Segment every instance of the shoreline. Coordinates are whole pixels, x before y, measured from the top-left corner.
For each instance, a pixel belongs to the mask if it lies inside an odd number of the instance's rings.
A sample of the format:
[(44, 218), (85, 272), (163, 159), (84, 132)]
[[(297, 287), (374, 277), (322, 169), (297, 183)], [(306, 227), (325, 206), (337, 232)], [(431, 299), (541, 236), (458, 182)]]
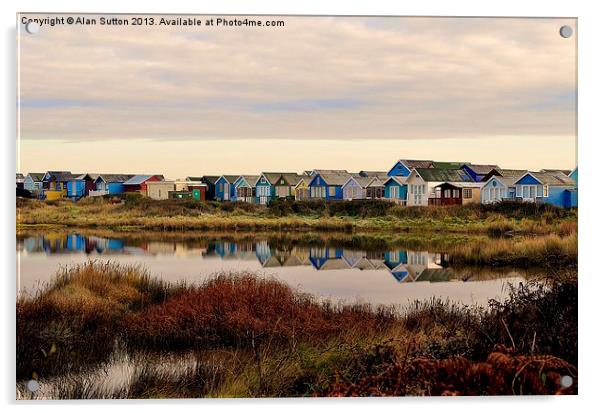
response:
[(344, 201), (327, 203), (305, 202), (280, 202), (266, 207), (241, 203), (191, 202), (183, 201), (157, 201), (140, 198), (126, 199), (117, 203), (103, 199), (93, 199), (76, 203), (66, 200), (57, 201), (17, 200), (16, 230), (56, 228), (89, 228), (128, 232), (151, 230), (163, 232), (186, 231), (234, 231), (241, 232), (264, 231), (318, 231), (382, 233), (409, 233), (418, 234), (441, 233), (471, 235), (543, 235), (552, 234), (565, 235), (577, 231), (577, 211), (560, 209), (542, 205), (530, 205), (511, 203), (507, 205), (474, 205), (459, 207), (400, 207), (387, 202), (369, 202), (361, 203)]

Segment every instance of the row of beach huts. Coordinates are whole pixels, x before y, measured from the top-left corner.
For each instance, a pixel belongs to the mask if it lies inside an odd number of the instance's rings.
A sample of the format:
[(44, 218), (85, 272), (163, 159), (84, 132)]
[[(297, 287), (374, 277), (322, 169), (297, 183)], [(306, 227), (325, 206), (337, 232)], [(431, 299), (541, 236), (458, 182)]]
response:
[(333, 200), (382, 199), (409, 206), (446, 205), (463, 205), (473, 203), (494, 203), (506, 200), (549, 203), (561, 207), (577, 207), (578, 170), (545, 169), (534, 171), (502, 168), (497, 165), (487, 165), (458, 162), (441, 162), (429, 160), (402, 160), (397, 161), (388, 171), (360, 171), (356, 173), (343, 170), (308, 170), (300, 174), (295, 172), (263, 172), (257, 175), (221, 175), (190, 177), (180, 180), (166, 180), (162, 174), (148, 175), (85, 173), (78, 174), (67, 171), (50, 171), (25, 175), (17, 174), (17, 192), (32, 197), (49, 200), (64, 198), (78, 200), (84, 197), (115, 195), (125, 193), (138, 193), (156, 200), (175, 199), (214, 200), (228, 202), (245, 202), (265, 205), (277, 199), (310, 200), (314, 199)]

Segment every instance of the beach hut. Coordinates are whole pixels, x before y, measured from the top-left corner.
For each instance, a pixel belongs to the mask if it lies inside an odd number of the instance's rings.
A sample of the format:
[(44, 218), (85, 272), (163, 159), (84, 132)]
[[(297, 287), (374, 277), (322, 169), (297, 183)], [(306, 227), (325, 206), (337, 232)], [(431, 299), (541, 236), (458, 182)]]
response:
[(152, 182), (163, 181), (164, 179), (163, 175), (135, 175), (123, 183), (124, 192), (129, 193), (139, 193), (145, 196), (147, 195), (147, 183)]
[(500, 169), (493, 173), (489, 174), (484, 177), (482, 181), (484, 184), (481, 190), (481, 203), (486, 204), (496, 203), (507, 200), (514, 200), (516, 193), (515, 181), (529, 171), (523, 170)]
[(25, 176), (21, 173), (16, 173), (16, 188), (21, 190), (25, 189), (24, 186)]
[(477, 182), (446, 182), (436, 186), (435, 188), (437, 196), (433, 198), (429, 198), (429, 205), (438, 205), (442, 206), (455, 205), (464, 205), (481, 202), (481, 189), (484, 184)]
[(256, 182), (256, 201), (260, 204), (267, 204), (277, 198), (287, 198), (295, 196), (294, 189), (297, 186), (304, 176), (293, 172), (262, 172), (259, 178)]
[(41, 197), (43, 193), (43, 181), (44, 173), (42, 172), (40, 173), (28, 173), (24, 180), (23, 184), (23, 188), (31, 193), (36, 197)]
[[(418, 168), (416, 168), (416, 171), (424, 181), (427, 187), (427, 194), (429, 199), (437, 198), (438, 194), (435, 188), (439, 185), (445, 183), (451, 183), (474, 182), (470, 176), (462, 169)], [(428, 204), (432, 204), (430, 200)]]
[(206, 195), (205, 199), (208, 200), (212, 201), (216, 199), (215, 197), (216, 183), (220, 176), (212, 176), (206, 175), (201, 178), (201, 181), (207, 185), (206, 194)]
[(234, 184), (237, 179), (238, 179), (239, 175), (221, 175), (215, 183), (215, 199), (219, 201), (232, 201), (236, 200), (236, 194)]
[(363, 199), (367, 199), (367, 188), (376, 178), (372, 177), (356, 176), (350, 176), (346, 183), (342, 187), (343, 195), (343, 199), (348, 200)]
[(92, 197), (93, 196), (97, 196), (112, 195), (119, 194), (124, 192), (124, 183), (133, 177), (135, 175), (127, 174), (99, 174), (95, 181), (95, 190), (89, 191), (88, 195)]
[(44, 174), (42, 181), (44, 192), (45, 199), (50, 200), (62, 198), (67, 196), (67, 192), (68, 182), (73, 178), (73, 174), (69, 171), (49, 171)]
[(255, 201), (255, 195), (256, 189), (255, 184), (259, 178), (259, 175), (242, 175), (235, 181), (234, 185), (236, 194), (236, 200), (241, 202), (254, 203)]
[(67, 196), (72, 199), (78, 199), (85, 196), (88, 196), (90, 192), (96, 190), (96, 180), (99, 176), (99, 174), (92, 174), (86, 173), (77, 176), (73, 176), (71, 180), (67, 183)]
[(405, 183), (407, 187), (406, 204), (408, 206), (428, 206), (428, 187), (426, 182), (418, 172), (414, 168), (409, 175), (405, 179)]
[(312, 178), (308, 175), (303, 175), (300, 180), (298, 184), (295, 186), (294, 191), (295, 200), (301, 201), (310, 199), (310, 193), (309, 184)]
[(157, 200), (165, 200), (170, 198), (170, 192), (175, 191), (175, 181), (146, 181), (146, 196), (152, 199)]
[(384, 197), (388, 200), (404, 205), (406, 205), (407, 199), (407, 177), (401, 176), (391, 176), (385, 181), (384, 186)]
[(528, 172), (515, 181), (516, 191), (516, 198), (525, 202), (542, 202), (547, 203), (561, 207), (573, 207), (577, 206), (577, 198), (575, 190), (576, 186), (576, 182), (567, 175), (559, 172)]
[(309, 184), (310, 192), (310, 197), (314, 199), (339, 200), (343, 200), (343, 186), (349, 179), (353, 175), (345, 171), (332, 172), (321, 170), (317, 170)]
[(372, 177), (372, 181), (368, 185), (366, 188), (366, 199), (383, 199), (385, 196), (385, 188), (384, 184), (388, 178), (385, 173), (385, 176), (377, 177)]

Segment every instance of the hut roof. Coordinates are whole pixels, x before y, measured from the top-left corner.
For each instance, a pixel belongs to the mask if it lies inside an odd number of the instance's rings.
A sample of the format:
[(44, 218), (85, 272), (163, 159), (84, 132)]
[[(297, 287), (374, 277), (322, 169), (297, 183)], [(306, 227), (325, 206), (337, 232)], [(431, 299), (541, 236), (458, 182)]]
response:
[(431, 160), (414, 160), (402, 159), (398, 161), (401, 162), (406, 166), (409, 168), (432, 168), (434, 162)]
[[(529, 172), (529, 174), (536, 178), (540, 182), (545, 185), (558, 186), (575, 186), (575, 181), (562, 173), (542, 172)], [(522, 178), (518, 178), (515, 182), (519, 181)]]
[(354, 176), (350, 176), (345, 183), (345, 184), (351, 180), (353, 179), (359, 186), (363, 188), (367, 188), (376, 178), (374, 177)]
[(206, 181), (214, 185), (221, 176), (204, 176), (200, 179), (203, 181)]
[(363, 170), (359, 172), (360, 177), (361, 176), (368, 177), (378, 177), (382, 179), (383, 178), (388, 178), (387, 172), (385, 171), (365, 171)]
[(98, 178), (96, 179), (100, 178), (101, 179), (107, 183), (123, 183), (132, 178), (135, 175), (127, 174), (100, 174)]
[(500, 167), (497, 165), (475, 164), (466, 163), (465, 165), (467, 166), (473, 171), (478, 174), (487, 174), (493, 170), (495, 170), (499, 171)]
[(447, 169), (451, 170), (460, 169), (463, 165), (467, 164), (470, 165), (468, 163), (462, 162), (446, 162), (434, 161), (433, 164), (433, 168), (438, 169)]
[(460, 169), (449, 169), (427, 168), (416, 168), (416, 170), (423, 179), (428, 182), (473, 182), (471, 178), (464, 170)]
[(561, 169), (541, 169), (540, 172), (547, 173), (561, 173), (568, 176), (572, 172), (571, 170)]
[(299, 182), (303, 176), (293, 172), (262, 172), (262, 174), (268, 181), (271, 185), (275, 185), (281, 177), (291, 186), (296, 186)]
[(260, 177), (259, 175), (242, 175), (238, 178), (243, 178), (251, 187), (255, 187), (255, 185), (257, 181)]
[(228, 183), (232, 184), (241, 176), (239, 175), (223, 175), (218, 178), (219, 181), (219, 178), (223, 177)]
[(69, 171), (48, 171), (47, 173), (53, 178), (57, 181), (67, 181), (72, 179), (73, 178), (73, 174)]
[(350, 173), (346, 170), (339, 170), (333, 169), (335, 170), (325, 169), (314, 169), (316, 170), (312, 170), (312, 176), (314, 176), (317, 174), (323, 174), (330, 173), (337, 174)]
[(40, 182), (42, 181), (45, 174), (46, 173), (40, 172), (42, 173), (31, 172), (26, 176), (30, 176), (34, 182)]
[(359, 177), (359, 175), (353, 175), (347, 172), (339, 172), (335, 173), (331, 172), (327, 172), (323, 173), (319, 173), (323, 180), (329, 185), (342, 186), (348, 181), (350, 177), (354, 176), (355, 177)]
[(388, 178), (384, 183), (385, 184), (390, 180), (395, 182), (401, 185), (405, 185), (407, 181), (407, 177), (399, 176), (392, 176)]
[(124, 182), (124, 185), (138, 185), (142, 184), (154, 176), (155, 176), (159, 177), (161, 181), (164, 180), (163, 175), (135, 175), (131, 177), (131, 178)]

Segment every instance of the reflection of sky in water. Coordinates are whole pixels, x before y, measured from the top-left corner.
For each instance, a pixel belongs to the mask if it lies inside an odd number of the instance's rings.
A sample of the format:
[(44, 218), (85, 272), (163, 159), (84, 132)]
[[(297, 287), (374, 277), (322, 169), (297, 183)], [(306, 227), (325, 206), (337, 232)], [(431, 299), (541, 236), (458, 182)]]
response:
[(304, 292), (336, 300), (359, 301), (383, 304), (404, 304), (417, 299), (426, 299), (435, 296), (467, 304), (486, 305), (489, 298), (503, 298), (507, 295), (506, 282), (517, 283), (523, 280), (523, 273), (516, 271), (500, 270), (496, 272), (471, 270), (456, 271), (448, 267), (443, 254), (398, 249), (386, 251), (367, 251), (320, 245), (311, 246), (281, 245), (266, 241), (201, 241), (189, 242), (133, 241), (71, 234), (65, 235), (28, 237), (17, 241), (20, 261), (20, 275), (17, 286), (20, 291), (34, 291), (50, 280), (60, 266), (84, 262), (90, 259), (111, 260), (126, 264), (142, 264), (155, 276), (171, 282), (184, 281), (191, 283), (201, 282), (215, 272), (248, 270), (275, 277)]

